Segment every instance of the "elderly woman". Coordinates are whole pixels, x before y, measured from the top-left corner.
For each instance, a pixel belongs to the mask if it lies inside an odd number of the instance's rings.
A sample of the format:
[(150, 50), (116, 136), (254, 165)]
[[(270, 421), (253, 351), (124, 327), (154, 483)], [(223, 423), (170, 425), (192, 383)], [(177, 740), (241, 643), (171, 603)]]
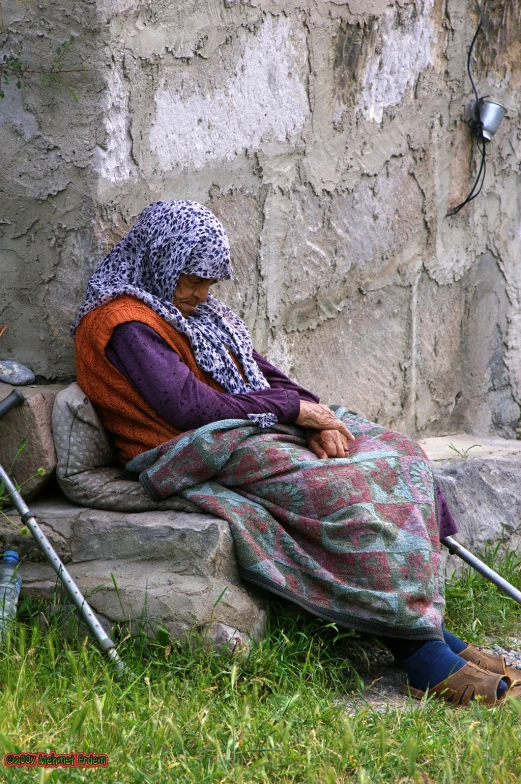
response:
[(517, 672), (506, 667), (503, 658), (485, 655), (443, 629), (443, 582), (437, 502), (445, 515), (446, 535), (454, 530), (443, 498), (437, 492), (427, 459), (419, 446), (404, 436), (338, 408), (334, 413), (314, 394), (297, 385), (255, 351), (245, 323), (208, 291), (215, 282), (232, 278), (228, 240), (222, 225), (208, 209), (192, 201), (156, 202), (145, 209), (129, 233), (105, 259), (89, 281), (85, 301), (74, 324), (78, 382), (95, 405), (106, 428), (113, 434), (121, 460), (156, 500), (177, 492), (204, 510), (229, 521), (243, 579), (294, 602), (322, 618), (379, 637), (406, 670), (412, 695), (421, 696), (427, 689), (454, 704), (466, 704), (475, 696), (492, 705), (517, 689), (513, 685)]

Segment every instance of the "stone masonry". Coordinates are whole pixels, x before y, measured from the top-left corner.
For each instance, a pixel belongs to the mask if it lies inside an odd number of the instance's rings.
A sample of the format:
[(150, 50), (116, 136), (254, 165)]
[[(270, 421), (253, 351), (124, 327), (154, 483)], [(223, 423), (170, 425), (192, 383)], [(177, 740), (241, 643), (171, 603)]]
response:
[[(51, 425), (52, 409), (56, 395), (64, 386), (56, 384), (25, 386), (20, 389), (26, 398), (23, 408), (17, 407), (0, 420), (0, 462), (18, 483), (22, 487), (24, 498), (29, 499), (43, 488), (51, 478), (56, 467), (56, 456)], [(0, 402), (9, 395), (14, 387), (0, 382)], [(38, 473), (38, 469), (43, 469), (43, 476)]]
[(484, 0), (485, 26), (476, 43), (474, 70), (478, 90), (506, 104), (509, 115), (488, 147), (487, 176), (482, 195), (455, 217), (446, 219), (446, 210), (466, 196), (476, 173), (478, 154), (466, 123), (471, 87), (465, 72), (467, 49), (478, 23), (473, 0), (254, 0), (44, 0), (37, 4), (3, 0), (4, 27), (0, 32), (0, 47), (36, 65), (49, 66), (58, 43), (75, 38), (65, 65), (81, 72), (66, 77), (81, 98), (75, 102), (66, 87), (42, 87), (36, 79), (21, 90), (9, 89), (0, 105), (0, 230), (1, 280), (0, 319), (9, 327), (0, 344), (3, 359), (18, 359), (46, 380), (73, 378), (73, 345), (67, 329), (79, 307), (87, 278), (145, 205), (154, 200), (189, 198), (203, 202), (221, 218), (231, 238), (236, 281), (219, 287), (219, 295), (243, 316), (253, 333), (256, 348), (328, 402), (341, 401), (371, 419), (421, 437), (454, 432), (495, 433), (512, 439), (519, 427), (521, 399), (521, 285), (519, 183), (521, 116), (517, 111), (521, 85), (521, 1)]
[[(262, 636), (265, 620), (264, 601), (254, 589), (249, 590), (239, 579), (229, 526), (226, 522), (205, 514), (174, 512), (152, 512), (129, 514), (86, 509), (60, 497), (33, 503), (31, 507), (44, 531), (96, 613), (111, 623), (127, 624), (134, 631), (140, 627), (152, 633), (159, 627), (166, 628), (175, 639), (194, 629), (213, 636), (221, 633), (224, 626), (230, 633), (258, 639)], [(24, 593), (47, 599), (52, 603), (59, 587), (55, 574), (39, 551), (31, 536), (22, 538), (15, 530), (21, 523), (17, 514), (8, 514), (12, 522), (3, 519), (0, 525), (0, 536), (4, 545), (13, 546), (24, 556), (22, 571)]]

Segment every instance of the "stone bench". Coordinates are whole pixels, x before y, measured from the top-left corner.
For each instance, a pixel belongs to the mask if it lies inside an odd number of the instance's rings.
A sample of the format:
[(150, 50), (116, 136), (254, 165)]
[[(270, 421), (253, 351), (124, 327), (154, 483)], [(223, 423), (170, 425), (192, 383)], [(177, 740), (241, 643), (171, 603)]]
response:
[[(143, 625), (152, 632), (159, 626), (165, 627), (174, 638), (182, 637), (189, 629), (198, 629), (216, 643), (244, 647), (249, 639), (262, 637), (265, 621), (265, 603), (256, 589), (247, 587), (239, 579), (232, 538), (227, 521), (200, 512), (182, 499), (169, 499), (158, 504), (149, 499), (139, 483), (121, 477), (121, 469), (114, 465), (114, 453), (91, 405), (78, 388), (58, 386), (51, 387), (22, 387), (28, 403), (13, 410), (0, 422), (0, 462), (8, 469), (22, 439), (29, 435), (28, 443), (16, 462), (15, 478), (21, 483), (43, 466), (47, 475), (27, 483), (32, 495), (41, 490), (57, 468), (61, 486), (77, 503), (68, 499), (56, 489), (48, 498), (40, 496), (29, 504), (46, 534), (91, 605), (107, 628), (114, 623), (129, 624), (133, 630)], [(11, 511), (9, 515), (12, 521), (0, 520), (0, 535), (4, 548), (11, 546), (22, 554), (23, 593), (52, 600), (57, 586), (55, 573), (45, 560), (33, 540), (19, 535), (20, 518)], [(58, 392), (67, 405), (61, 409), (67, 420), (57, 423), (54, 407), (54, 440), (51, 425), (51, 413)], [(0, 401), (13, 389), (3, 383), (0, 387)], [(102, 508), (88, 508), (89, 500)]]
[[(232, 538), (227, 521), (205, 514), (181, 512), (173, 510), (130, 513), (96, 510), (82, 507), (57, 495), (34, 501), (31, 506), (42, 528), (96, 613), (111, 624), (129, 625), (134, 631), (141, 627), (152, 633), (159, 627), (165, 627), (173, 638), (181, 638), (188, 630), (196, 628), (219, 644), (230, 641), (245, 646), (247, 637), (262, 638), (265, 620), (265, 602), (239, 580)], [(4, 519), (0, 524), (0, 537), (20, 552), (24, 558), (21, 569), (24, 594), (37, 596), (52, 601), (57, 589), (56, 575), (40, 552), (32, 537), (22, 537)], [(21, 523), (17, 514), (9, 514), (18, 527)]]

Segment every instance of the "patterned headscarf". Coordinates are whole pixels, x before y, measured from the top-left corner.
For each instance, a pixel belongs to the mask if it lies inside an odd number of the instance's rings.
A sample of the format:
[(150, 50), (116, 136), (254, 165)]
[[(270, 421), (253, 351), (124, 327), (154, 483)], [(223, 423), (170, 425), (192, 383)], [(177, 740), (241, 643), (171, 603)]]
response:
[[(208, 279), (228, 280), (233, 277), (228, 239), (222, 224), (207, 208), (193, 201), (154, 202), (140, 214), (128, 235), (121, 240), (104, 260), (89, 280), (85, 300), (72, 327), (73, 335), (81, 318), (89, 312), (123, 294), (134, 296), (144, 302), (178, 331), (188, 335), (198, 366), (208, 373), (230, 393), (243, 393), (269, 388), (268, 384), (252, 355), (252, 342), (245, 323), (213, 295), (209, 295), (206, 302), (198, 305), (193, 316), (186, 319), (172, 302), (180, 274), (191, 274)], [(260, 425), (274, 424), (274, 414), (251, 416)], [(227, 348), (233, 352), (240, 362), (247, 380), (243, 379)]]

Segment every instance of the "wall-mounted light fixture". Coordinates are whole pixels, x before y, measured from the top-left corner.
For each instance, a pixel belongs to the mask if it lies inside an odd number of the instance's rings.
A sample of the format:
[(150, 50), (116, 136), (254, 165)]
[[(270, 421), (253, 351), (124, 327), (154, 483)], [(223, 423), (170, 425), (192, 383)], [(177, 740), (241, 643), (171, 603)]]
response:
[(486, 144), (491, 141), (507, 111), (503, 105), (487, 97), (479, 97), (471, 72), (471, 56), (476, 39), (483, 25), (483, 14), (479, 2), (475, 0), (480, 16), (478, 26), (470, 46), (467, 59), (467, 71), (475, 96), (469, 107), (469, 115), (468, 124), (476, 139), (481, 152), (481, 162), (475, 182), (467, 198), (461, 203), (447, 212), (446, 217), (457, 214), (463, 207), (479, 195), (483, 186), (486, 172)]
[[(475, 124), (473, 128), (480, 132), (486, 143), (489, 142), (495, 134), (499, 127), (506, 113), (507, 109), (501, 104), (488, 98), (480, 98), (478, 102), (472, 101), (470, 109), (475, 118)], [(479, 116), (479, 122), (477, 121)]]

